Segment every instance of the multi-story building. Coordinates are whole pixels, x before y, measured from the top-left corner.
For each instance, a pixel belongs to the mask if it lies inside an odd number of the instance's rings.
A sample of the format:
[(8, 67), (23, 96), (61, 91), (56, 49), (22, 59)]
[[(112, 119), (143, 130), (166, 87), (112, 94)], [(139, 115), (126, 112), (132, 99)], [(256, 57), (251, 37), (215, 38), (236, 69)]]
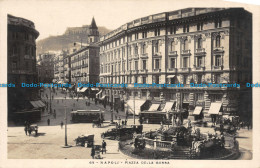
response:
[(30, 101), (33, 101), (39, 99), (38, 91), (38, 87), (32, 87), (26, 88), (21, 86), (22, 83), (37, 83), (36, 58), (36, 43), (35, 41), (39, 35), (39, 32), (35, 28), (34, 23), (26, 19), (9, 15), (8, 16), (8, 53), (7, 57), (8, 63), (8, 83), (15, 84), (16, 87), (8, 88), (8, 118), (12, 117), (15, 112), (16, 112), (31, 108), (29, 107)]
[(99, 46), (95, 44), (98, 41), (99, 35), (98, 29), (95, 22), (94, 17), (89, 28), (90, 31), (88, 37), (89, 44), (88, 45), (77, 50), (68, 56), (70, 58), (66, 58), (66, 62), (65, 64), (69, 69), (70, 67), (70, 72), (67, 72), (71, 74), (71, 83), (95, 83), (99, 81), (99, 66), (96, 65), (99, 65)]
[[(110, 88), (105, 89), (105, 93), (108, 97), (125, 95), (127, 100), (133, 96), (140, 99), (157, 99), (168, 101), (175, 101), (177, 109), (186, 109), (191, 115), (199, 105), (203, 110), (201, 114), (208, 116), (214, 112), (209, 109), (216, 109), (217, 112), (221, 111), (224, 114), (236, 113), (241, 115), (245, 114), (251, 116), (252, 110), (252, 90), (244, 87), (244, 82), (251, 82), (252, 78), (252, 14), (241, 8), (189, 8), (170, 12), (160, 13), (137, 19), (123, 25), (117, 29), (100, 38), (100, 83), (128, 83), (128, 88), (114, 88), (112, 95)], [(133, 86), (133, 83), (162, 84), (176, 84), (180, 83), (184, 87), (147, 87), (139, 88)], [(232, 84), (239, 83), (242, 87), (191, 87), (190, 83), (200, 84), (202, 83), (207, 84), (211, 83), (216, 84)]]
[(60, 83), (65, 83), (69, 81), (66, 78), (65, 74), (67, 70), (67, 68), (65, 66), (65, 57), (67, 56), (68, 52), (63, 50), (64, 51), (62, 51), (54, 57), (54, 76), (55, 82)]
[(55, 54), (47, 53), (43, 53), (45, 54), (39, 54), (37, 57), (37, 64), (38, 82), (41, 83), (49, 83), (53, 82), (54, 76), (54, 60)]

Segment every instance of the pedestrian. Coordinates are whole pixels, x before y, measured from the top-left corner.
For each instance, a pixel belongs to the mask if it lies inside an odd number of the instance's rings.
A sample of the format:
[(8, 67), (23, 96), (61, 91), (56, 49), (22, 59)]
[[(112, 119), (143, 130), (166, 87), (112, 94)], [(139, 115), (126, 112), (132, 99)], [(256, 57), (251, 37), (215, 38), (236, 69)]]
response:
[(91, 155), (93, 160), (94, 159), (95, 153), (94, 145), (91, 150)]
[(47, 123), (49, 127), (50, 124), (50, 119), (48, 117)]
[(104, 151), (106, 154), (106, 145), (107, 145), (105, 141), (103, 139), (102, 146), (102, 155)]
[(28, 126), (28, 131), (30, 137), (32, 131)]
[(28, 126), (25, 126), (24, 130), (26, 135), (27, 135), (27, 130), (28, 132), (27, 127)]
[(125, 120), (125, 125), (127, 125), (127, 120)]
[(122, 120), (122, 127), (124, 124), (124, 120)]
[(61, 130), (63, 127), (63, 121), (61, 121), (60, 126), (61, 124)]
[(225, 139), (223, 133), (221, 135), (221, 147), (224, 148), (225, 144)]

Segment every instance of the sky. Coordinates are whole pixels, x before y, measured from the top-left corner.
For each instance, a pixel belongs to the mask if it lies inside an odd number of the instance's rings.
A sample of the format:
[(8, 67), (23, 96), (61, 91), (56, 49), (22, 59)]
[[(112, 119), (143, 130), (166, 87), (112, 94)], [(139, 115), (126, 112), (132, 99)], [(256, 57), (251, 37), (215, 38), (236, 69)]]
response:
[[(217, 4), (212, 5), (212, 3), (205, 3), (205, 1), (195, 1), (200, 3), (194, 3), (194, 1), (186, 0), (177, 1), (173, 0), (157, 1), (159, 0), (144, 0), (140, 1), (134, 0), (94, 0), (58, 0), (54, 1), (46, 0), (37, 0), (39, 1), (31, 0), (0, 0), (0, 7), (2, 14), (7, 13), (19, 17), (25, 18), (34, 22), (37, 30), (41, 33), (37, 40), (43, 39), (50, 36), (54, 36), (63, 34), (67, 27), (80, 27), (83, 25), (90, 25), (92, 17), (94, 17), (98, 26), (104, 26), (109, 29), (113, 30), (130, 21), (153, 14), (176, 10), (193, 6), (194, 7), (201, 7), (202, 5), (206, 7), (223, 7), (225, 3), (221, 1), (217, 1)], [(239, 6), (239, 4), (232, 4), (235, 6)], [(206, 2), (212, 2), (211, 0)]]

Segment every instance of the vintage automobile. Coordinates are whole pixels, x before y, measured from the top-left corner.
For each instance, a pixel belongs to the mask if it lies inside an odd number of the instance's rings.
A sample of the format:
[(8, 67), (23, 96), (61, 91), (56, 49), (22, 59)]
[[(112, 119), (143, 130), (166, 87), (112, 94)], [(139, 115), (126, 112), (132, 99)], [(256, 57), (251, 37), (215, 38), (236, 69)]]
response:
[(36, 124), (32, 124), (34, 125), (30, 125), (28, 128), (29, 131), (30, 129), (31, 133), (34, 132), (35, 132), (35, 136), (37, 136), (38, 132), (38, 125)]
[(134, 131), (132, 127), (128, 128), (116, 128), (110, 129), (105, 132), (101, 134), (101, 138), (107, 138), (115, 140), (124, 140), (131, 139), (133, 136)]
[(77, 136), (79, 137), (74, 140), (76, 145), (77, 146), (81, 146), (92, 147), (94, 143), (94, 135), (80, 135), (82, 136)]
[(123, 140), (130, 139), (132, 138), (134, 133), (138, 134), (142, 134), (143, 126), (144, 125), (131, 125), (126, 127), (120, 128), (116, 128), (110, 129), (103, 133), (101, 135), (102, 138), (107, 138), (115, 140)]

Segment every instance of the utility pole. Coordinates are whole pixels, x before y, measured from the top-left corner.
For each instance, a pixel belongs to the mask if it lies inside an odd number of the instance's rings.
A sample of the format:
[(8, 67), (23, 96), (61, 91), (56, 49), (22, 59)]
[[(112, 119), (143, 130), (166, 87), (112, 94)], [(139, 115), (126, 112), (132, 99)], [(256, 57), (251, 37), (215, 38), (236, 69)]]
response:
[(135, 124), (135, 91), (132, 93), (134, 93), (133, 97), (134, 95), (134, 113), (133, 117), (134, 121), (134, 126)]
[(65, 100), (65, 106), (64, 104), (65, 112), (65, 142), (64, 146), (61, 147), (66, 148), (70, 148), (71, 146), (67, 144), (67, 112), (66, 108), (67, 110), (66, 102)]

